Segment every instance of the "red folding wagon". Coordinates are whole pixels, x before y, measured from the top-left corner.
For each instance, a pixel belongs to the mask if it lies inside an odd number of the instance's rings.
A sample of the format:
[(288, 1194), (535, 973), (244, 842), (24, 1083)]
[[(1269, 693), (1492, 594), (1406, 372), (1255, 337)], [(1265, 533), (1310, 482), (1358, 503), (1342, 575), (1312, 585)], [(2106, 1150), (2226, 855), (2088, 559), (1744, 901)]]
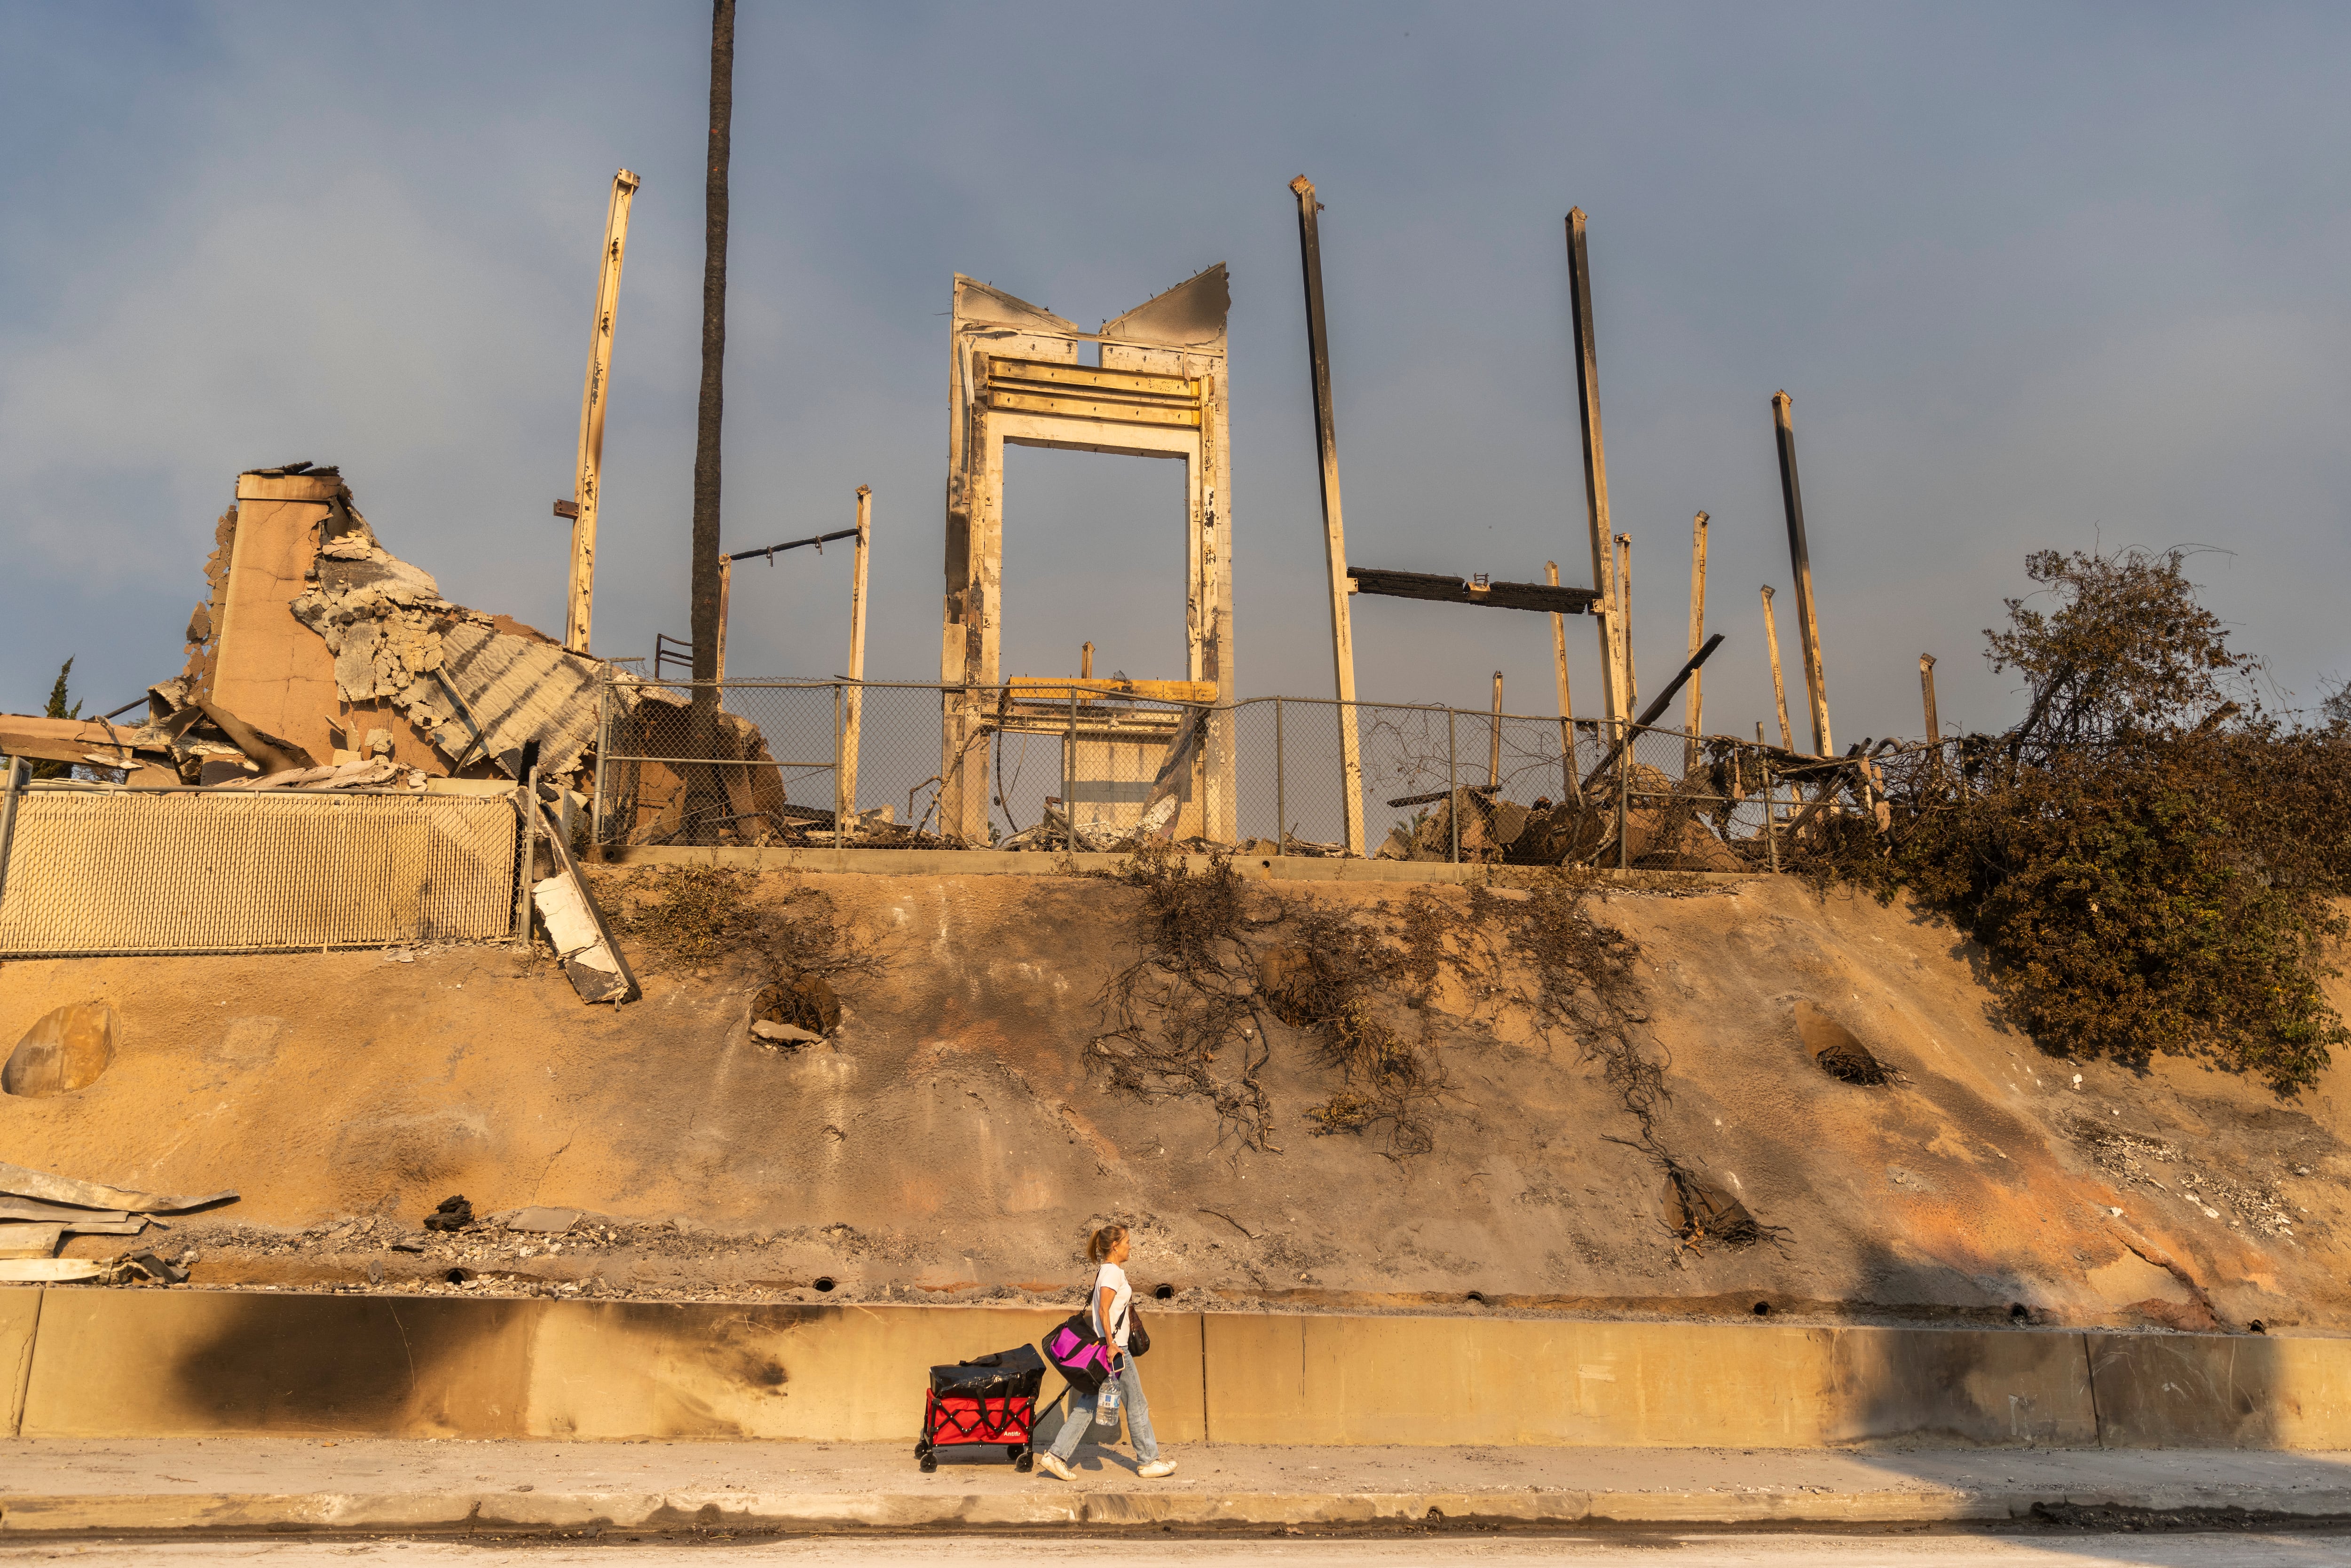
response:
[(1046, 1368), (1043, 1359), (1032, 1346), (1024, 1346), (955, 1364), (931, 1367), (922, 1435), (914, 1453), (925, 1472), (936, 1470), (936, 1448), (962, 1446), (1000, 1445), (1019, 1471), (1031, 1469), (1035, 1404)]

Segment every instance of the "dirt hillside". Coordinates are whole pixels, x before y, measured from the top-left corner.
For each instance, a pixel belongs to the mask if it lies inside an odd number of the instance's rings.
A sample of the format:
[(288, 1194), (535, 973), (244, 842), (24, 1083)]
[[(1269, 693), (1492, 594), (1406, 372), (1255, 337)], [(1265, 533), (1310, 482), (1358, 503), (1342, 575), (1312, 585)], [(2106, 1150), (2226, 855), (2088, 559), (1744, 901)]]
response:
[[(1510, 1310), (2201, 1327), (2349, 1327), (2341, 1067), (2297, 1103), (2179, 1061), (2144, 1073), (2049, 1058), (2003, 1025), (1970, 947), (1944, 923), (1770, 877), (1601, 893), (1585, 906), (1635, 949), (1618, 1040), (1538, 1028), (1525, 956), (1497, 938), (1524, 901), (1377, 884), (1249, 884), (1238, 910), (1257, 948), (1280, 946), (1308, 914), (1393, 946), (1484, 945), (1497, 961), (1376, 998), (1386, 1038), (1409, 1043), (1428, 1083), (1395, 1122), (1324, 1133), (1350, 1082), (1327, 1058), (1330, 1030), (1272, 1023), (1201, 1066), (1208, 1092), (1145, 1097), (1120, 1085), (1102, 1048), (1104, 987), (1143, 954), (1144, 892), (1101, 879), (768, 877), (754, 896), (825, 911), (847, 952), (872, 956), (877, 973), (838, 977), (841, 1020), (821, 1044), (773, 1047), (747, 1028), (765, 977), (747, 950), (665, 968), (640, 943), (645, 997), (622, 1009), (583, 1007), (554, 967), (515, 947), (272, 956), (15, 962), (0, 971), (0, 1044), (64, 1002), (107, 999), (122, 1023), (115, 1062), (96, 1084), (52, 1098), (0, 1098), (0, 1158), (93, 1180), (173, 1192), (237, 1187), (240, 1204), (177, 1222), (167, 1249), (197, 1251), (196, 1282), (752, 1296), (965, 1301), (1074, 1292), (1084, 1231), (1113, 1216), (1136, 1227), (1135, 1278), (1188, 1302), (1475, 1311)], [(485, 1217), (535, 1204), (587, 1212), (560, 1243), (483, 1228), (449, 1239), (415, 1228), (441, 1198), (462, 1192)], [(1852, 1066), (1857, 1043), (1890, 1080), (1846, 1082), (1814, 1058)], [(1250, 1052), (1264, 1116), (1235, 1108)], [(1657, 1070), (1645, 1132), (1636, 1106), (1642, 1066)], [(627, 907), (633, 885), (607, 873), (607, 899)], [(82, 1237), (68, 1250), (100, 1256), (120, 1241)]]

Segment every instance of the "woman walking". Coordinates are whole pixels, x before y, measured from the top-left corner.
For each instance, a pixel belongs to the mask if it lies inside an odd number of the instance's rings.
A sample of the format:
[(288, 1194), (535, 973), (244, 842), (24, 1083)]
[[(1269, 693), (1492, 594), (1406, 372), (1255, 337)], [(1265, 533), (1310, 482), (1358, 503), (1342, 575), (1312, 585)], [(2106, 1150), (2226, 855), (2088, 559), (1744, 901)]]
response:
[(1050, 1450), (1039, 1459), (1040, 1469), (1066, 1481), (1076, 1478), (1067, 1462), (1092, 1427), (1105, 1395), (1125, 1408), (1128, 1431), (1139, 1463), (1137, 1475), (1154, 1479), (1175, 1472), (1175, 1462), (1159, 1458), (1142, 1385), (1134, 1361), (1127, 1354), (1132, 1319), (1132, 1290), (1123, 1266), (1132, 1253), (1127, 1228), (1114, 1225), (1099, 1228), (1089, 1240), (1089, 1259), (1100, 1265), (1088, 1304), (1092, 1326), (1112, 1347), (1113, 1373), (1102, 1388), (1092, 1395), (1071, 1388), (1063, 1423)]

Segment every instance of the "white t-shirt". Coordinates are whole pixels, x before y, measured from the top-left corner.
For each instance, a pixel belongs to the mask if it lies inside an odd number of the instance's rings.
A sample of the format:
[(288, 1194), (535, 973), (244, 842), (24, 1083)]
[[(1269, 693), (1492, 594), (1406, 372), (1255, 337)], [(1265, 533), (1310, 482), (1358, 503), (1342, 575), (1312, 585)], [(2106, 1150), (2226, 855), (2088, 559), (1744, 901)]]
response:
[(1116, 1332), (1110, 1335), (1117, 1350), (1123, 1352), (1127, 1347), (1131, 1317), (1132, 1291), (1126, 1274), (1118, 1265), (1103, 1262), (1089, 1294), (1090, 1312), (1096, 1317), (1093, 1326), (1098, 1334), (1104, 1333), (1104, 1326), (1099, 1320), (1100, 1292), (1106, 1289), (1112, 1291), (1111, 1319)]

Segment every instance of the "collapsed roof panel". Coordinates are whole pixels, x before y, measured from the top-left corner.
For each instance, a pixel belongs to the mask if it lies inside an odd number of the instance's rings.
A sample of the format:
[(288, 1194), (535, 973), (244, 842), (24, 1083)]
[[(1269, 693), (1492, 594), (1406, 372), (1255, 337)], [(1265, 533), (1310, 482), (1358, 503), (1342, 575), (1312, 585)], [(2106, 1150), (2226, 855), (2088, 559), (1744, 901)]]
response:
[(236, 505), (222, 518), (206, 573), (210, 595), (190, 618), (188, 663), (182, 675), (152, 687), (150, 718), (134, 731), (97, 724), (10, 718), (0, 728), (0, 752), (128, 769), (134, 783), (248, 783), (271, 775), (293, 788), (349, 788), (463, 772), (514, 772), (527, 743), (537, 741), (543, 772), (574, 770), (596, 739), (600, 664), (506, 616), (479, 612), (444, 599), (434, 576), (382, 548), (336, 469), (290, 465), (239, 476)]

